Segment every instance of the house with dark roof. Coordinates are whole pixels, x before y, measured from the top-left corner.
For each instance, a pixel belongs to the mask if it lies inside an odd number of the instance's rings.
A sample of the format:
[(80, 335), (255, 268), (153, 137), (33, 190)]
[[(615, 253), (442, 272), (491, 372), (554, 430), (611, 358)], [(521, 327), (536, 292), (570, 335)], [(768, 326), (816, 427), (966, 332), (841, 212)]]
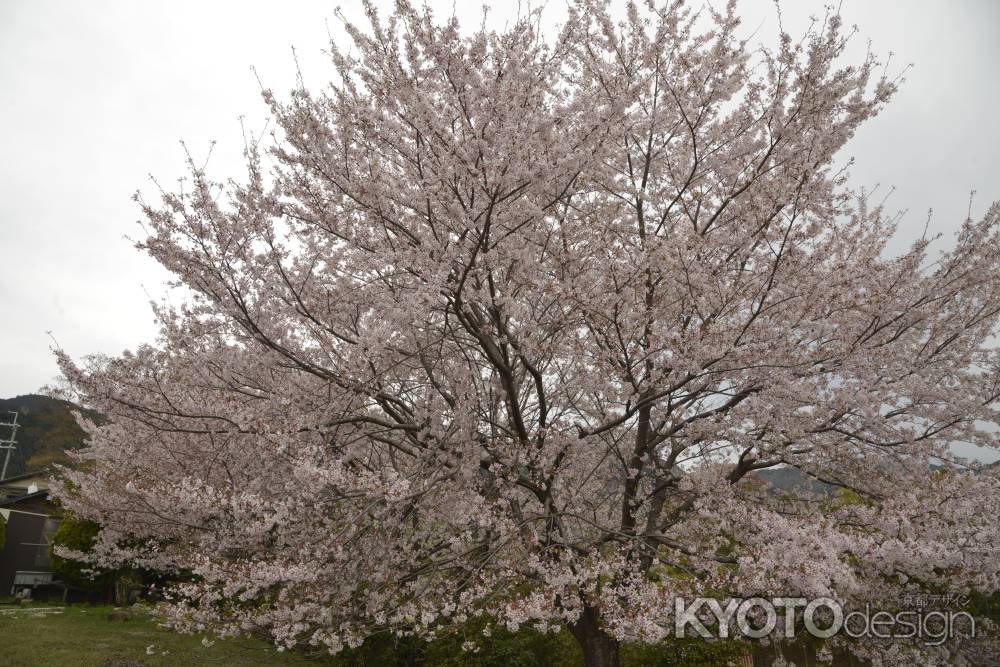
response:
[(24, 474), (0, 481), (0, 520), (5, 523), (5, 539), (0, 551), (0, 597), (24, 592), (36, 598), (38, 593), (51, 593), (53, 588), (62, 591), (62, 585), (54, 580), (49, 555), (50, 546), (60, 521), (57, 505), (49, 498), (47, 472)]
[(0, 481), (0, 502), (5, 500), (38, 492), (39, 491), (46, 491), (49, 487), (48, 479), (50, 475), (50, 471), (44, 470), (24, 474), (6, 478)]

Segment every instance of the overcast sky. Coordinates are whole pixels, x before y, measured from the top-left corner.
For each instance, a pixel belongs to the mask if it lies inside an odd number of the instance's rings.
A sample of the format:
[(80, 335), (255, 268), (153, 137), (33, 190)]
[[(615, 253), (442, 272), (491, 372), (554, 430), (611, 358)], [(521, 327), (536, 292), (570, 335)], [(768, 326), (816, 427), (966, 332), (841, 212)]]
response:
[[(197, 158), (205, 156), (210, 139), (218, 141), (209, 170), (217, 177), (239, 176), (242, 138), (238, 117), (245, 114), (249, 128), (260, 130), (267, 115), (251, 65), (266, 85), (281, 93), (294, 85), (293, 45), (307, 84), (323, 85), (329, 72), (322, 52), (331, 33), (337, 35), (336, 2), (296, 1), (282, 2), (159, 0), (128, 1), (0, 0), (0, 308), (0, 398), (33, 392), (57, 375), (47, 331), (72, 355), (115, 354), (154, 338), (155, 329), (148, 301), (165, 295), (166, 274), (125, 238), (141, 236), (138, 207), (129, 198), (138, 187), (148, 190), (149, 173), (168, 185), (183, 172), (182, 138)], [(1000, 60), (1000, 3), (993, 0), (845, 0), (841, 7), (846, 23), (859, 25), (858, 50), (870, 39), (877, 53), (893, 52), (897, 69), (912, 62), (905, 85), (889, 108), (864, 128), (844, 152), (855, 157), (854, 184), (896, 186), (891, 205), (908, 210), (900, 234), (910, 240), (922, 232), (928, 209), (934, 208), (931, 231), (952, 232), (965, 216), (971, 190), (979, 191), (972, 205), (975, 217), (1000, 195), (1000, 77), (996, 68)], [(777, 26), (773, 2), (747, 0), (741, 4), (747, 31), (758, 28), (758, 38), (772, 42)], [(823, 2), (797, 0), (782, 9), (784, 26), (794, 34), (802, 32), (809, 13), (823, 13)], [(478, 23), (479, 3), (430, 2), (441, 16), (458, 6), (466, 25)], [(515, 2), (495, 2), (490, 22), (501, 27)], [(554, 25), (564, 3), (552, 0), (545, 16)], [(357, 17), (360, 3), (342, 0), (343, 13)]]

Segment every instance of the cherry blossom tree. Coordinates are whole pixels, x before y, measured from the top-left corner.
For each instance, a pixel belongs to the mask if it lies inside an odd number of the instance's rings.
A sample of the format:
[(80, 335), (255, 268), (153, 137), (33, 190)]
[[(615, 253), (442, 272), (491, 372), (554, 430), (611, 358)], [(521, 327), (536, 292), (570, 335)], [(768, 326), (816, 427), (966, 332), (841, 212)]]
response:
[[(377, 633), (447, 634), (475, 615), (506, 626), (573, 632), (589, 665), (617, 665), (620, 641), (656, 642), (674, 632), (674, 600), (680, 596), (783, 594), (894, 606), (907, 591), (993, 592), (1000, 588), (998, 474), (972, 474), (950, 451), (958, 441), (996, 449), (1000, 368), (992, 341), (1000, 312), (1000, 207), (964, 224), (948, 250), (931, 252), (924, 236), (898, 257), (885, 250), (898, 222), (866, 193), (851, 190), (833, 158), (859, 126), (888, 102), (897, 85), (874, 56), (844, 65), (849, 34), (835, 13), (819, 18), (805, 36), (762, 51), (744, 42), (735, 9), (690, 11), (679, 3), (629, 7), (619, 16), (601, 0), (573, 0), (559, 34), (546, 37), (530, 12), (499, 33), (482, 28), (469, 33), (401, 0), (388, 18), (368, 7), (370, 26), (345, 25), (352, 47), (332, 45), (333, 83), (320, 91), (295, 90), (284, 100), (264, 90), (276, 123), (270, 142), (249, 141), (246, 179), (219, 184), (191, 161), (190, 178), (152, 204), (140, 197), (149, 235), (140, 244), (192, 293), (183, 307), (156, 306), (162, 332), (154, 345), (80, 365), (59, 352), (62, 371), (80, 400), (109, 418), (103, 425), (88, 424), (89, 446), (56, 491), (71, 510), (104, 526), (90, 559), (186, 574), (168, 593), (173, 625), (226, 635), (267, 631), (280, 646), (311, 645), (335, 652)], [(847, 647), (876, 664), (982, 659), (983, 643), (953, 641), (937, 646), (871, 639)], [(786, 465), (839, 490), (826, 498), (778, 496), (760, 483), (756, 470)]]

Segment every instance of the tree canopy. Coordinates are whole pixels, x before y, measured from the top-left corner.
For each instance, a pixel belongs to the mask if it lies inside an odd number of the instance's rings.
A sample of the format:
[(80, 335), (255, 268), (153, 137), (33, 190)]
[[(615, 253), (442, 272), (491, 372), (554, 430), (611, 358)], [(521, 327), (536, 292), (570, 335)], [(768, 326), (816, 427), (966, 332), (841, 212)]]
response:
[[(674, 599), (699, 595), (802, 595), (896, 608), (902, 594), (915, 591), (997, 591), (1000, 483), (996, 473), (971, 474), (950, 451), (956, 441), (997, 449), (998, 356), (990, 342), (1000, 314), (1000, 207), (964, 224), (949, 249), (932, 254), (924, 237), (896, 257), (885, 252), (898, 220), (865, 193), (852, 190), (833, 158), (861, 124), (882, 109), (897, 87), (874, 56), (842, 63), (850, 32), (830, 13), (798, 41), (784, 34), (773, 49), (754, 49), (744, 40), (735, 8), (694, 12), (679, 3), (628, 8), (620, 19), (599, 0), (572, 0), (559, 33), (546, 37), (530, 12), (501, 32), (461, 29), (403, 1), (387, 19), (369, 7), (370, 26), (345, 25), (352, 44), (331, 44), (332, 84), (320, 90), (297, 88), (285, 100), (265, 89), (276, 127), (272, 139), (247, 144), (247, 178), (220, 184), (192, 161), (189, 180), (143, 205), (149, 235), (139, 244), (192, 292), (190, 303), (157, 309), (162, 331), (155, 344), (86, 366), (60, 353), (61, 368), (83, 402), (109, 419), (89, 428), (88, 467), (71, 473), (59, 496), (76, 514), (102, 524), (93, 552), (98, 562), (193, 574), (173, 588), (172, 620), (179, 628), (211, 627), (222, 635), (265, 630), (281, 645), (309, 644), (338, 651), (385, 630), (434, 636), (481, 614), (508, 628), (571, 629), (590, 665), (616, 665), (619, 641), (656, 642), (674, 631)], [(935, 646), (870, 638), (848, 644), (857, 655), (891, 663), (976, 659), (979, 644), (955, 641)], [(832, 501), (777, 496), (750, 482), (754, 471), (784, 465), (842, 491)]]

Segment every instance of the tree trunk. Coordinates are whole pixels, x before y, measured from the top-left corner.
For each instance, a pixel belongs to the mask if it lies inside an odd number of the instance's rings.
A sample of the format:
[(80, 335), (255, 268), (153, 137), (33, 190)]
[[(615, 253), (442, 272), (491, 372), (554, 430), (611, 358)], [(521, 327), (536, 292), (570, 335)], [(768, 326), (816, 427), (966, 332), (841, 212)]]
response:
[(570, 630), (580, 645), (583, 653), (585, 667), (619, 667), (619, 645), (618, 641), (606, 633), (599, 625), (599, 615), (596, 609), (586, 606), (578, 621), (570, 626)]

